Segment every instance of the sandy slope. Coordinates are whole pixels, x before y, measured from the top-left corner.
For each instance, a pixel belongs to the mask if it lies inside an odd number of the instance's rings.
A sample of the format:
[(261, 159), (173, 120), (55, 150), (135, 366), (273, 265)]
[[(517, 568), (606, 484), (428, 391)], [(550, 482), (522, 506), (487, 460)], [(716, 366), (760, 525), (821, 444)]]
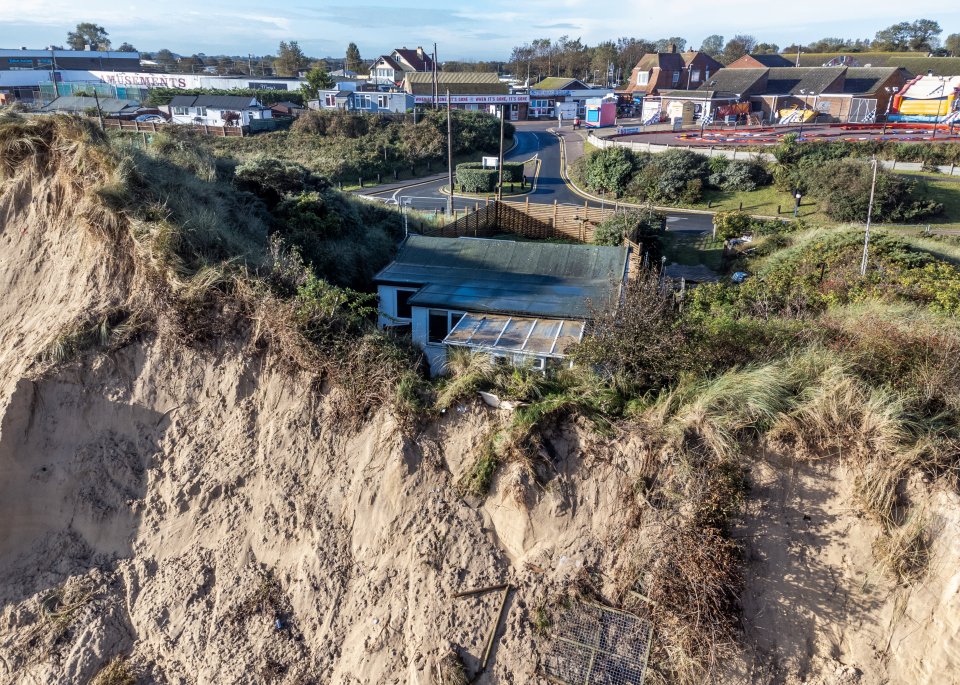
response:
[[(248, 351), (243, 337), (195, 350), (164, 334), (150, 335), (112, 354), (91, 356), (43, 374), (34, 358), (67, 325), (92, 308), (118, 302), (129, 285), (109, 265), (103, 247), (48, 199), (65, 190), (41, 184), (6, 193), (0, 201), (0, 624), (0, 683), (87, 683), (114, 655), (128, 655), (146, 683), (431, 683), (435, 660), (456, 644), (471, 673), (477, 668), (496, 598), (452, 599), (458, 590), (503, 582), (514, 583), (490, 672), (481, 683), (532, 683), (544, 640), (531, 628), (531, 613), (583, 568), (598, 569), (600, 576), (630, 560), (624, 495), (640, 465), (639, 435), (601, 442), (573, 424), (552, 436), (540, 486), (515, 467), (505, 468), (485, 502), (465, 501), (454, 488), (496, 415), (469, 402), (415, 437), (404, 437), (383, 411), (356, 434), (343, 433), (311, 378), (283, 373), (265, 354)], [(877, 573), (869, 550), (877, 529), (854, 514), (846, 475), (832, 463), (801, 467), (777, 455), (761, 455), (752, 469), (751, 508), (740, 533), (750, 557), (744, 606), (744, 663), (732, 665), (728, 683), (950, 683), (960, 681), (960, 550), (957, 497), (915, 485), (914, 496), (930, 518), (935, 536), (930, 574), (916, 586), (897, 589)]]

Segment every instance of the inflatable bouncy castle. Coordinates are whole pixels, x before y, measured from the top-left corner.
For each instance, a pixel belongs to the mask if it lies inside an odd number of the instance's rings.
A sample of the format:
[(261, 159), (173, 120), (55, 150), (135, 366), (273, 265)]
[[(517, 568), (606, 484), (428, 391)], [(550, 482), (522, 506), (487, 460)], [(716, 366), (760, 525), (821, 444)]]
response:
[(888, 118), (888, 121), (941, 123), (955, 121), (960, 114), (960, 76), (940, 77), (930, 75), (917, 77), (907, 83), (901, 91), (894, 96)]

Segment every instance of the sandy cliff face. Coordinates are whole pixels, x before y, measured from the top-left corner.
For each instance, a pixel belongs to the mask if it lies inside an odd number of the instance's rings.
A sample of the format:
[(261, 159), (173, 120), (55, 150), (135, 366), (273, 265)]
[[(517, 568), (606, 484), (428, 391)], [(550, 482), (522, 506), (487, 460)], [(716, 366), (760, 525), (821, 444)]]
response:
[[(332, 390), (318, 391), (316, 378), (286, 371), (262, 350), (250, 349), (244, 333), (192, 348), (162, 326), (109, 353), (87, 353), (54, 367), (37, 359), (67, 326), (126, 300), (135, 271), (111, 245), (84, 229), (71, 187), (36, 179), (7, 189), (0, 198), (0, 621), (0, 683), (88, 683), (115, 656), (127, 657), (144, 683), (432, 683), (437, 660), (456, 644), (471, 674), (477, 670), (498, 599), (492, 595), (455, 600), (458, 590), (507, 582), (514, 584), (485, 683), (533, 683), (545, 640), (532, 626), (533, 613), (586, 568), (612, 592), (612, 576), (645, 540), (625, 499), (641, 467), (643, 436), (626, 430), (603, 441), (574, 422), (550, 433), (539, 486), (517, 465), (503, 467), (488, 498), (481, 502), (464, 499), (456, 487), (498, 414), (469, 401), (414, 435), (405, 435), (384, 410), (355, 432), (346, 432), (330, 411)], [(743, 661), (731, 666), (728, 683), (960, 683), (960, 518), (957, 496), (913, 483), (910, 497), (929, 519), (933, 540), (929, 573), (915, 585), (896, 587), (877, 570), (870, 551), (877, 529), (854, 513), (847, 475), (833, 462), (800, 467), (787, 456), (759, 454), (750, 470), (751, 500), (739, 535), (747, 554), (747, 590), (743, 600)]]

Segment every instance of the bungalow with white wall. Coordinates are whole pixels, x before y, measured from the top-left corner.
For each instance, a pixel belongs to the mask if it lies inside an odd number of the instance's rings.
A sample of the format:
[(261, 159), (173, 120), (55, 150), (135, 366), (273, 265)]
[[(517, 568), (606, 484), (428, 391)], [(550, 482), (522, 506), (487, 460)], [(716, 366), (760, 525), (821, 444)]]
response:
[(440, 238), (411, 235), (404, 241), (394, 261), (375, 276), (379, 297), (379, 326), (410, 330), (414, 342), (426, 353), (433, 374), (443, 373), (449, 348), (458, 347), (486, 353), (505, 363), (528, 364), (540, 370), (567, 363), (567, 349), (581, 340), (587, 320), (595, 309), (617, 302), (629, 267), (627, 248), (470, 238)]
[(308, 108), (315, 110), (343, 110), (374, 114), (403, 113), (412, 109), (414, 105), (414, 97), (404, 92), (385, 92), (377, 90), (363, 90), (358, 88), (355, 82), (337, 82), (334, 89), (318, 91), (318, 98), (307, 102)]
[(182, 95), (174, 97), (168, 105), (171, 123), (194, 125), (225, 126), (249, 126), (251, 119), (272, 119), (271, 109), (262, 106), (256, 98), (247, 96)]

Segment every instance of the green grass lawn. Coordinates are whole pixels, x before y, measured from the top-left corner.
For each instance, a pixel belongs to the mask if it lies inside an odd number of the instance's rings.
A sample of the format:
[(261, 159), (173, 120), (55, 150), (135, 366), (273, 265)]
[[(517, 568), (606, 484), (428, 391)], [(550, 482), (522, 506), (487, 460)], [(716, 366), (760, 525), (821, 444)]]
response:
[[(688, 207), (699, 209), (709, 209), (713, 211), (731, 211), (740, 209), (741, 203), (743, 211), (750, 214), (789, 218), (793, 216), (794, 198), (790, 193), (781, 191), (770, 185), (751, 191), (729, 191), (709, 189), (704, 191), (702, 201)], [(798, 217), (809, 220), (816, 220), (823, 217), (818, 211), (816, 204), (809, 199), (802, 197)], [(777, 215), (779, 206), (781, 213)]]
[(663, 236), (664, 255), (669, 263), (676, 263), (688, 266), (703, 265), (718, 272), (721, 266), (723, 249), (723, 241), (713, 239), (709, 232), (700, 233), (688, 231), (668, 231)]

